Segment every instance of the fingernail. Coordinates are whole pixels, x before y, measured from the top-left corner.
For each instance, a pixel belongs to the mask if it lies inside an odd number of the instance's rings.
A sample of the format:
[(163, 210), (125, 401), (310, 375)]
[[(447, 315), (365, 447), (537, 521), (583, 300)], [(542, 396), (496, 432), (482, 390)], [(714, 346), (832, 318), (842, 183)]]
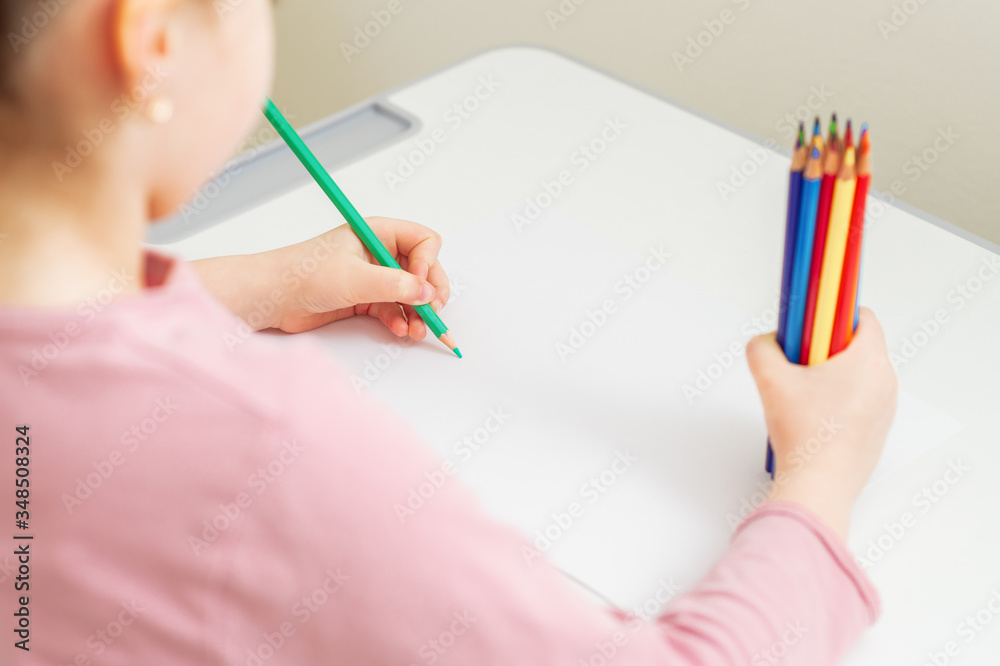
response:
[(420, 291), (419, 300), (421, 304), (429, 303), (435, 294), (435, 290), (433, 286), (429, 283), (424, 282), (422, 286)]

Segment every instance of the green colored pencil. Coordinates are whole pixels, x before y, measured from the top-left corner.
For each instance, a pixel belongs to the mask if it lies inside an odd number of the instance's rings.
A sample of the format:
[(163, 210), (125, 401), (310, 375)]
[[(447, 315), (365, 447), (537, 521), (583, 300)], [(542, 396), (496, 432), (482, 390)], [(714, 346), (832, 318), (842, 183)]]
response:
[[(389, 252), (312, 152), (274, 104), (268, 97), (265, 105), (264, 114), (268, 120), (320, 187), (325, 192), (372, 255), (382, 266), (402, 270), (395, 258)], [(439, 340), (461, 358), (462, 356), (444, 323), (429, 304), (412, 306)]]

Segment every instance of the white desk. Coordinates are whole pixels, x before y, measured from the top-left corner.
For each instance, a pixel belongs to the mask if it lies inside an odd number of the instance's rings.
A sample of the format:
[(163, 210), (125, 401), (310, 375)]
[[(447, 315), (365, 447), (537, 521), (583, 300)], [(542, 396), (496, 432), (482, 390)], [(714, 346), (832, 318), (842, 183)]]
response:
[[(373, 380), (363, 387), (406, 415), (429, 443), (454, 462), (490, 512), (532, 535), (547, 528), (556, 537), (546, 551), (559, 566), (627, 609), (651, 597), (663, 578), (690, 587), (722, 552), (732, 532), (727, 522), (765, 481), (763, 416), (742, 354), (727, 369), (725, 352), (771, 324), (780, 278), (788, 157), (773, 152), (741, 188), (723, 200), (717, 186), (760, 145), (751, 138), (550, 52), (527, 47), (489, 51), (303, 131), (362, 214), (410, 218), (436, 228), (446, 238), (442, 257), (458, 292), (443, 314), (467, 358), (453, 361), (435, 341), (395, 348), (396, 339), (373, 320), (345, 321), (316, 332), (351, 373)], [(847, 659), (848, 664), (919, 664), (954, 641), (949, 664), (997, 663), (1000, 630), (989, 624), (980, 632), (961, 624), (968, 615), (987, 619), (992, 592), (1000, 589), (1000, 547), (992, 507), (1000, 506), (1000, 439), (993, 419), (1000, 402), (1000, 256), (991, 248), (915, 211), (871, 203), (861, 301), (878, 312), (894, 354), (913, 356), (899, 368), (903, 397), (887, 460), (857, 506), (850, 547), (863, 558), (883, 597), (884, 617)], [(343, 223), (337, 212), (282, 146), (273, 145), (224, 175), (209, 193), (212, 206), (157, 232), (161, 250), (192, 258), (266, 250), (304, 240)], [(515, 309), (534, 319), (533, 345), (508, 313)], [(570, 528), (559, 530), (551, 514), (568, 513), (579, 504)], [(500, 407), (510, 416), (498, 429), (488, 416)], [(535, 199), (542, 215), (525, 225), (533, 213), (524, 200)], [(948, 471), (953, 460), (969, 466), (961, 476)], [(661, 268), (655, 253), (662, 247), (671, 256)], [(178, 241), (177, 232), (198, 232)]]

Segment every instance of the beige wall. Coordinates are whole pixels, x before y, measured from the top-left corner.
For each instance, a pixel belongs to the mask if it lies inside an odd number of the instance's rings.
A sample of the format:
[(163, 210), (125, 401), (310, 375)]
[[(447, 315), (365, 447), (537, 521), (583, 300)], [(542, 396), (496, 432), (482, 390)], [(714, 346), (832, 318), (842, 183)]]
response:
[[(1000, 146), (997, 112), (1000, 107), (1000, 38), (1000, 4), (994, 0), (725, 0), (672, 2), (643, 0), (280, 0), (277, 7), (278, 61), (274, 98), (299, 127), (361, 100), (490, 47), (516, 43), (536, 44), (563, 52), (764, 139), (790, 146), (784, 119), (812, 102), (825, 117), (833, 110), (871, 123), (876, 150), (875, 188), (898, 192), (901, 200), (1000, 244), (1000, 191), (996, 152)], [(386, 9), (392, 1), (402, 9), (371, 43), (348, 62), (340, 44), (352, 41), (355, 28), (372, 20), (371, 12)], [(707, 25), (719, 35), (700, 34), (707, 46), (688, 63), (676, 60)], [(575, 10), (562, 21), (549, 20), (561, 6)], [(932, 164), (914, 161), (925, 153)]]

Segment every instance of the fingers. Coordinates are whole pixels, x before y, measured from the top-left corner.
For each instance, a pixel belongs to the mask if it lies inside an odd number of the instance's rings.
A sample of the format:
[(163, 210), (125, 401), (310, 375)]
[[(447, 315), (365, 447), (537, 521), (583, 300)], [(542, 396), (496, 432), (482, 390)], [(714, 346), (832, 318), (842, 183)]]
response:
[(367, 313), (382, 322), (392, 333), (398, 337), (405, 337), (409, 331), (409, 325), (402, 309), (398, 303), (373, 303)]
[(436, 263), (430, 268), (427, 280), (435, 287), (436, 295), (431, 304), (434, 310), (438, 313), (445, 306), (450, 298), (450, 283), (448, 277), (440, 263)]
[(425, 323), (417, 313), (413, 306), (407, 305), (403, 305), (403, 310), (406, 316), (409, 326), (408, 332), (410, 337), (416, 341), (422, 341), (426, 336), (427, 332), (427, 328)]
[(370, 306), (367, 313), (370, 316), (379, 320), (397, 337), (409, 337), (418, 342), (424, 339), (427, 334), (427, 327), (413, 307), (408, 305), (402, 306), (397, 303), (375, 303)]
[[(430, 304), (435, 311), (440, 311), (447, 303), (450, 297), (450, 286), (448, 277), (438, 259), (441, 246), (441, 238), (439, 234), (425, 226), (409, 221), (390, 218), (373, 217), (366, 219), (373, 230), (385, 244), (388, 251), (398, 258), (399, 265), (409, 273), (429, 283), (435, 290), (433, 300)], [(414, 296), (410, 298), (396, 298), (397, 302), (411, 304), (423, 304), (427, 303)]]
[(365, 219), (371, 228), (394, 256), (401, 255), (408, 257), (408, 270), (422, 280), (427, 280), (430, 269), (438, 263), (438, 257), (441, 247), (441, 238), (438, 233), (429, 228), (414, 222), (389, 218), (374, 217)]
[(362, 262), (350, 277), (353, 283), (350, 293), (355, 303), (388, 303), (427, 304), (436, 297), (436, 290), (431, 284), (406, 271)]

